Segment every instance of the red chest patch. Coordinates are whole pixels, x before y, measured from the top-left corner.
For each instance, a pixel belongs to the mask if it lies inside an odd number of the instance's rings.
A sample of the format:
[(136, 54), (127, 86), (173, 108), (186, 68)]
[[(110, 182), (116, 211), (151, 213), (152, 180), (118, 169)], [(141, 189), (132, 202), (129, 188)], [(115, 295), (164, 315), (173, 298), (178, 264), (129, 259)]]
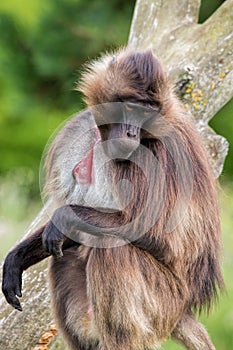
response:
[(73, 175), (78, 185), (84, 185), (91, 184), (93, 181), (93, 173), (92, 175), (93, 169), (93, 150), (91, 150), (86, 157), (77, 164), (73, 170)]
[(78, 185), (89, 185), (93, 183), (94, 181), (93, 164), (94, 148), (97, 142), (98, 143), (101, 139), (101, 137), (98, 128), (96, 129), (97, 135), (97, 139), (93, 148), (86, 156), (86, 157), (79, 162), (74, 168), (73, 171), (73, 175)]

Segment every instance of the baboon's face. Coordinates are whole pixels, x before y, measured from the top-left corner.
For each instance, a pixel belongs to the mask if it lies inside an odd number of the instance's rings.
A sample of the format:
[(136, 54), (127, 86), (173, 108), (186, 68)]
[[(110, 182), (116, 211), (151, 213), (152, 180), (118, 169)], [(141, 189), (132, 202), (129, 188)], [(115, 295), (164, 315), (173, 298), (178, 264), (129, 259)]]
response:
[(158, 110), (138, 104), (130, 102), (114, 102), (112, 103), (108, 103), (93, 107), (94, 114), (96, 122), (100, 131), (101, 137), (106, 155), (111, 159), (119, 161), (128, 160), (136, 149), (139, 147), (142, 139), (147, 138), (151, 138), (154, 136), (149, 134), (148, 130), (150, 125), (158, 115)]

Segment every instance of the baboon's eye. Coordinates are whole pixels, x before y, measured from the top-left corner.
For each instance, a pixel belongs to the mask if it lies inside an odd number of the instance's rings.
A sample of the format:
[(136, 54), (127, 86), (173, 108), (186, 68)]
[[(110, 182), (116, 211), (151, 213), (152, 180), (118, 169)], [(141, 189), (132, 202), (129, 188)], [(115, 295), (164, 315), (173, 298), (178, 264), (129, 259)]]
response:
[(148, 116), (153, 113), (153, 110), (144, 110), (143, 113), (145, 116)]
[(127, 103), (125, 105), (126, 110), (130, 111), (134, 110), (132, 109), (136, 107), (132, 105), (133, 104)]
[(156, 112), (159, 113), (160, 109), (160, 107), (158, 106), (153, 106), (153, 108), (151, 107), (150, 109), (149, 107), (144, 109), (143, 114), (148, 117), (149, 116), (156, 113)]

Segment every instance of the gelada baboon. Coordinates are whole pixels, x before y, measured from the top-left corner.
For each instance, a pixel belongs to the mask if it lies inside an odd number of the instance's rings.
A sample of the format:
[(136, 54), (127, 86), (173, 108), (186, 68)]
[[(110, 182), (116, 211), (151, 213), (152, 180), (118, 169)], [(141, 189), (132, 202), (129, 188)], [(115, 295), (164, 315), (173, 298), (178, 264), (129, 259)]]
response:
[[(89, 65), (83, 75), (79, 88), (84, 94), (88, 109), (72, 119), (60, 132), (54, 140), (47, 157), (47, 180), (46, 189), (59, 205), (48, 223), (14, 248), (6, 257), (3, 274), (3, 292), (8, 302), (17, 309), (21, 310), (20, 304), (22, 272), (30, 266), (51, 255), (50, 266), (50, 282), (53, 307), (57, 323), (71, 350), (147, 350), (156, 348), (170, 336), (189, 350), (215, 349), (204, 327), (195, 319), (194, 312), (209, 308), (223, 286), (219, 263), (220, 239), (220, 229), (215, 180), (209, 165), (204, 147), (187, 113), (176, 97), (160, 63), (150, 50), (139, 52), (122, 48), (114, 56), (108, 55)], [(79, 190), (83, 186), (77, 183), (78, 166), (69, 166), (70, 159), (75, 163), (73, 152), (83, 144), (81, 140), (90, 137), (89, 151), (95, 154), (103, 152), (99, 159), (106, 158), (100, 169), (101, 176), (95, 175), (95, 182), (106, 172), (107, 181), (98, 191), (110, 191), (115, 203), (111, 210), (98, 208), (102, 205), (83, 205), (85, 196), (79, 201)], [(94, 169), (93, 160), (89, 153), (89, 167)], [(99, 143), (95, 127), (97, 125), (101, 139)], [(64, 150), (69, 143), (73, 145), (66, 154)], [(91, 125), (88, 131), (83, 125)]]

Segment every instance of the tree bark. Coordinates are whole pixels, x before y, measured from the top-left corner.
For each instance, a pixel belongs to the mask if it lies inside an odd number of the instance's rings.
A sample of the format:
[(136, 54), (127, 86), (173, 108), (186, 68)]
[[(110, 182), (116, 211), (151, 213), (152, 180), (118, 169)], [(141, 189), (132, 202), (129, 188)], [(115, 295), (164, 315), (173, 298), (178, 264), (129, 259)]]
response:
[(209, 120), (233, 97), (233, 0), (228, 0), (203, 24), (197, 24), (199, 8), (201, 1), (181, 0), (160, 0), (156, 1), (150, 0), (138, 0), (136, 5), (129, 38), (129, 46), (136, 49), (142, 49), (151, 48), (162, 61), (169, 76), (175, 85), (178, 94), (192, 115), (203, 138), (210, 156), (216, 177), (220, 175), (228, 149), (228, 143), (224, 138), (214, 133), (208, 126)]
[[(233, 62), (232, 58), (233, 52), (233, 0), (228, 0), (203, 24), (197, 24), (200, 4), (201, 0), (138, 0), (136, 4), (128, 43), (130, 47), (141, 50), (151, 48), (162, 61), (169, 76), (175, 85), (177, 92), (187, 108), (195, 119), (196, 124), (206, 144), (216, 176), (221, 173), (224, 161), (228, 148), (228, 143), (222, 136), (216, 135), (208, 125), (209, 121), (220, 108), (233, 97)], [(23, 312), (14, 311), (6, 302), (1, 294), (0, 299), (0, 348), (7, 350), (18, 350), (33, 349), (41, 335), (45, 332), (53, 322), (51, 314), (46, 276), (47, 272), (47, 260), (30, 269), (24, 274), (23, 303)], [(53, 209), (53, 203), (47, 203), (46, 207), (40, 212), (25, 234), (28, 235), (48, 220), (46, 211)], [(59, 350), (65, 350), (63, 342), (59, 338), (59, 342), (53, 342), (51, 348)]]

